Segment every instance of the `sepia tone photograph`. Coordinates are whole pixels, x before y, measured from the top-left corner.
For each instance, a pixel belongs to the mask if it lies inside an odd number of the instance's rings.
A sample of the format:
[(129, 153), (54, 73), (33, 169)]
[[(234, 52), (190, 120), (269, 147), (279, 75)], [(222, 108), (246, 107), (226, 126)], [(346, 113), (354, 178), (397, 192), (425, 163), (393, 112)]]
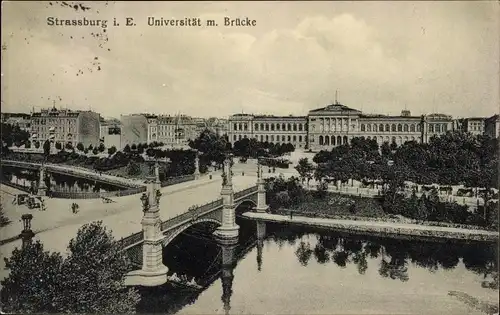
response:
[(275, 314), (279, 315), (338, 314), (490, 315), (499, 314), (499, 267), (500, 7), (496, 1), (2, 1), (1, 26), (0, 279), (0, 310), (2, 314), (55, 313), (115, 314)]

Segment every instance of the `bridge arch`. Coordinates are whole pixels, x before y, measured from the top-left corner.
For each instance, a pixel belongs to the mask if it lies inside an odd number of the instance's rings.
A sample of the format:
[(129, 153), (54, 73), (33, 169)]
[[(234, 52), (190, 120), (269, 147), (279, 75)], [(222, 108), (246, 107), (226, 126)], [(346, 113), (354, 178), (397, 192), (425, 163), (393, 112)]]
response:
[(247, 207), (249, 207), (253, 208), (257, 206), (257, 202), (251, 199), (244, 199), (239, 201), (235, 204), (235, 212), (240, 212)]
[(217, 225), (217, 226), (221, 226), (222, 225), (221, 221), (216, 219), (210, 218), (201, 218), (194, 220), (187, 223), (171, 230), (164, 232), (165, 237), (162, 242), (163, 247), (165, 247), (174, 239), (180, 234), (188, 229), (193, 226), (202, 223), (213, 223)]

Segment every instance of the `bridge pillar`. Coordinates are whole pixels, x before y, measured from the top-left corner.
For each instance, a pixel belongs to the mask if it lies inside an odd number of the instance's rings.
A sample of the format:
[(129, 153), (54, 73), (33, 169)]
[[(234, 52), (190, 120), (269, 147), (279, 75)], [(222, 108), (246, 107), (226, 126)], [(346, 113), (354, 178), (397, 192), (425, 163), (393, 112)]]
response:
[(257, 205), (255, 209), (255, 211), (260, 213), (264, 213), (268, 211), (269, 207), (266, 203), (266, 199), (265, 182), (263, 178), (263, 171), (262, 166), (258, 160), (257, 163)]
[(224, 162), (223, 174), (222, 175), (223, 180), (222, 184), (221, 195), (223, 200), (222, 217), (222, 224), (214, 233), (217, 238), (235, 243), (237, 243), (238, 239), (239, 231), (239, 227), (235, 221), (235, 214), (234, 193), (232, 181), (232, 171), (231, 167), (232, 155), (228, 155), (228, 156)]
[(199, 166), (199, 151), (196, 150), (195, 153), (196, 154), (195, 157), (195, 163), (194, 161), (195, 165), (193, 166), (195, 166), (195, 170), (194, 175), (195, 175), (195, 179), (199, 179), (200, 175)]
[(45, 182), (45, 166), (42, 164), (39, 170), (39, 181), (37, 191), (37, 195), (40, 196), (46, 196), (47, 192), (47, 188)]
[(262, 267), (262, 261), (263, 249), (264, 241), (266, 233), (266, 223), (261, 221), (256, 221), (257, 229), (257, 263), (258, 271), (261, 271)]
[(161, 231), (161, 221), (159, 211), (159, 203), (161, 195), (160, 190), (159, 169), (157, 161), (155, 164), (155, 177), (147, 179), (147, 191), (142, 195), (141, 200), (143, 207), (143, 217), (141, 221), (144, 235), (143, 248), (143, 258), (142, 269), (133, 271), (128, 273), (125, 280), (125, 285), (142, 286), (158, 286), (167, 282), (167, 276), (168, 268), (163, 263), (163, 249), (162, 242), (164, 237)]
[(233, 291), (232, 289), (234, 277), (233, 271), (236, 263), (235, 258), (236, 251), (237, 245), (233, 244), (219, 243), (222, 251), (222, 266), (221, 279), (223, 292), (221, 298), (225, 312), (225, 314), (229, 314), (231, 308), (230, 301)]

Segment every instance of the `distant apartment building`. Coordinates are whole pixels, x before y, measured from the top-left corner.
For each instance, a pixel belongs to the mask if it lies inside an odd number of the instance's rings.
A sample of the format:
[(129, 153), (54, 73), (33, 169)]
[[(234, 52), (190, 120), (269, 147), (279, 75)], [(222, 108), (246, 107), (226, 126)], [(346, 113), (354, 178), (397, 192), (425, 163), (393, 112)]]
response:
[(212, 118), (207, 119), (206, 123), (206, 127), (210, 130), (217, 134), (219, 136), (223, 136), (228, 134), (228, 119), (224, 119), (212, 117)]
[(58, 109), (54, 107), (53, 108), (31, 113), (31, 140), (36, 141), (44, 142), (48, 140), (55, 143), (59, 142), (63, 145), (70, 142), (73, 146), (81, 143), (86, 147), (92, 144), (94, 146), (99, 144), (100, 130), (100, 114), (92, 111), (87, 111), (63, 109)]
[(148, 142), (148, 120), (154, 117), (154, 115), (144, 114), (133, 114), (129, 115), (121, 115), (120, 119), (121, 125), (121, 129), (120, 148), (124, 148), (126, 145), (132, 146), (133, 144), (146, 143)]
[(465, 118), (461, 120), (462, 126), (462, 131), (472, 133), (470, 134), (476, 135), (480, 135), (484, 134), (485, 130), (485, 118), (483, 117), (468, 117), (470, 118)]
[(133, 114), (131, 115), (121, 115), (121, 146), (143, 143), (161, 142), (165, 145), (173, 147), (183, 147), (187, 146), (190, 140), (194, 140), (206, 127), (204, 118), (195, 118), (184, 115), (177, 115), (173, 116), (169, 115), (141, 114)]
[(1, 113), (1, 122), (6, 124), (10, 124), (10, 125), (19, 127), (22, 130), (29, 132), (31, 132), (31, 116), (30, 114), (20, 113)]
[(493, 116), (486, 119), (485, 120), (485, 135), (489, 136), (493, 138), (500, 138), (500, 116), (497, 114)]
[(101, 144), (102, 142), (107, 149), (113, 146), (120, 150), (122, 149), (121, 144), (121, 122), (116, 119), (108, 119), (110, 120), (101, 119), (100, 126), (100, 138)]
[(189, 140), (194, 140), (201, 132), (204, 128), (204, 121), (205, 120), (184, 115), (178, 115), (174, 116), (166, 115), (153, 115), (148, 118), (148, 143), (156, 141), (157, 142), (161, 142), (165, 145), (173, 147), (183, 147), (189, 144)]

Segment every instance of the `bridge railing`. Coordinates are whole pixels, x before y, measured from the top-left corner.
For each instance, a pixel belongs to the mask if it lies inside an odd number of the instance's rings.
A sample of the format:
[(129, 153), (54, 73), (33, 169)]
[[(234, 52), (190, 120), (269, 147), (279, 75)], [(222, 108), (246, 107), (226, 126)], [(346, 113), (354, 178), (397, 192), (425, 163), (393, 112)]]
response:
[[(136, 183), (131, 182), (122, 180), (118, 180), (113, 178), (103, 177), (93, 170), (80, 167), (72, 166), (67, 166), (49, 163), (44, 164), (51, 172), (74, 176), (77, 177), (84, 177), (88, 179), (97, 180), (103, 182), (110, 183), (117, 186), (125, 188), (134, 188), (143, 186)], [(1, 163), (7, 166), (13, 166), (29, 168), (34, 169), (38, 169), (42, 164), (31, 162), (18, 161), (8, 160), (2, 160)], [(76, 170), (80, 170), (82, 172), (74, 171)]]
[(113, 191), (101, 192), (69, 192), (51, 191), (51, 196), (55, 198), (68, 199), (93, 199), (104, 198), (119, 197), (126, 196), (143, 192), (145, 192), (147, 188), (143, 186), (143, 187), (132, 188), (124, 190)]
[(135, 244), (139, 243), (143, 241), (144, 237), (143, 231), (141, 230), (142, 231), (133, 234), (127, 237), (121, 239), (117, 242), (124, 248), (127, 248)]
[(234, 195), (234, 199), (238, 199), (246, 195), (251, 194), (257, 191), (258, 189), (258, 187), (256, 186), (252, 186), (252, 187), (245, 189), (241, 191), (235, 193)]
[[(213, 201), (195, 208), (194, 207), (190, 209), (186, 212), (172, 218), (166, 220), (161, 223), (161, 231), (164, 231), (168, 229), (181, 224), (187, 221), (195, 219), (202, 216), (207, 213), (212, 211), (217, 208), (223, 205), (223, 198)], [(120, 240), (122, 246), (126, 248), (138, 243), (140, 243), (143, 239), (143, 233), (142, 231), (129, 236), (124, 238)], [(234, 195), (234, 199), (238, 199), (246, 195), (251, 194), (257, 191), (257, 186), (254, 186), (235, 193)]]
[(191, 209), (186, 212), (181, 214), (177, 216), (162, 222), (161, 226), (161, 230), (163, 231), (170, 227), (175, 226), (184, 222), (192, 219), (201, 216), (207, 212), (209, 212), (215, 208), (222, 206), (223, 202), (221, 199), (216, 200), (196, 208)]

